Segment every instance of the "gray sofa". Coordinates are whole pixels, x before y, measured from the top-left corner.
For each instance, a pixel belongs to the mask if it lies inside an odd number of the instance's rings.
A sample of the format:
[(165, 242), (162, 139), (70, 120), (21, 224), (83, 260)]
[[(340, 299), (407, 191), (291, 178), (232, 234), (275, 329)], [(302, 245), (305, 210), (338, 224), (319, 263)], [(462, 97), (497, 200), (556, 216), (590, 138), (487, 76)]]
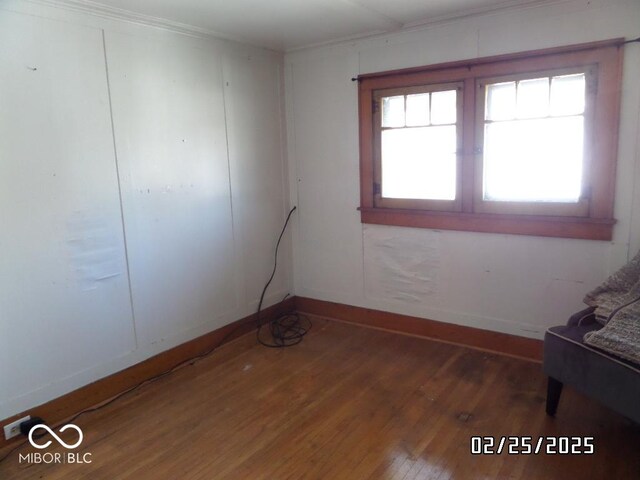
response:
[(601, 324), (596, 321), (591, 307), (573, 315), (567, 325), (549, 328), (545, 335), (543, 368), (548, 380), (546, 411), (548, 415), (554, 416), (558, 407), (563, 385), (568, 385), (580, 392), (597, 400), (614, 410), (640, 424), (640, 366), (587, 345), (583, 341), (585, 333), (602, 328)]

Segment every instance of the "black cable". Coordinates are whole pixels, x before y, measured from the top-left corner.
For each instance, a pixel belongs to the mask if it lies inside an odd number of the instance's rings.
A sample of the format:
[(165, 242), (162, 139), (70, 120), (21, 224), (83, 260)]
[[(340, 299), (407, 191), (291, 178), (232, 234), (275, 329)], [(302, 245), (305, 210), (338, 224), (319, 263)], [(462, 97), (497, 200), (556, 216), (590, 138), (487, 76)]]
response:
[[(266, 291), (276, 273), (278, 249), (290, 218), (296, 207), (294, 206), (289, 213), (276, 245), (274, 269), (262, 292), (256, 317), (257, 338), (261, 344), (271, 347), (282, 347), (289, 346), (299, 343), (311, 327), (311, 321), (305, 316), (294, 313), (286, 314), (269, 323), (274, 342), (282, 342), (271, 344), (260, 339), (260, 331), (262, 327), (260, 316), (262, 305)], [(144, 385), (154, 382), (172, 373), (178, 369), (188, 364), (193, 365), (199, 360), (208, 356), (221, 346), (240, 329), (246, 327), (245, 323), (238, 325), (223, 336), (217, 344), (205, 352), (178, 363), (161, 373), (142, 381), (104, 402), (81, 411), (67, 420), (60, 422), (52, 428), (56, 429), (65, 424), (71, 423), (83, 415), (100, 410), (112, 404), (124, 396), (138, 389)], [(0, 463), (29, 442), (25, 441), (16, 446), (0, 459)], [(308, 320), (309, 326), (302, 328), (300, 319)], [(290, 295), (286, 294), (282, 302)]]
[[(297, 208), (295, 205), (289, 212), (276, 244), (273, 269), (269, 278), (264, 287), (260, 297), (256, 318), (256, 339), (261, 345), (272, 348), (282, 348), (292, 346), (301, 342), (303, 338), (311, 328), (312, 324), (309, 318), (296, 312), (288, 313), (268, 322), (271, 339), (263, 339), (261, 333), (264, 325), (261, 321), (261, 314), (262, 306), (266, 292), (274, 277), (277, 269), (278, 253), (280, 244), (292, 215)], [(283, 299), (287, 299), (288, 293)]]

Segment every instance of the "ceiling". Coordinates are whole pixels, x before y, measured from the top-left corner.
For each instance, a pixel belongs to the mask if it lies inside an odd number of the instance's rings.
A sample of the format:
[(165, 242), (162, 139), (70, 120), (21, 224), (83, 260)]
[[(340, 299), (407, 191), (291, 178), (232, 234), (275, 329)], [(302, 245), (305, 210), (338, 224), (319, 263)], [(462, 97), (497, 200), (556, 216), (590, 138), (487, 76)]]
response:
[(540, 3), (540, 0), (98, 0), (98, 4), (135, 13), (189, 25), (208, 32), (260, 46), (278, 50), (287, 50), (344, 39), (397, 30), (407, 27), (468, 14), (484, 12), (515, 5)]

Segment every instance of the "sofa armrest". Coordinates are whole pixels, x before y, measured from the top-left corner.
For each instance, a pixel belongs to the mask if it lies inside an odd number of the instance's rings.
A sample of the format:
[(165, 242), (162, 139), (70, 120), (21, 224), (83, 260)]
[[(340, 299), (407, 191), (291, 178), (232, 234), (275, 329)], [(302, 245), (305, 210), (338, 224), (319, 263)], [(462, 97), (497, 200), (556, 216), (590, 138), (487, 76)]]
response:
[(593, 312), (595, 311), (595, 307), (589, 307), (572, 315), (569, 319), (567, 323), (568, 326), (575, 326), (581, 324), (590, 323), (595, 322), (595, 315)]

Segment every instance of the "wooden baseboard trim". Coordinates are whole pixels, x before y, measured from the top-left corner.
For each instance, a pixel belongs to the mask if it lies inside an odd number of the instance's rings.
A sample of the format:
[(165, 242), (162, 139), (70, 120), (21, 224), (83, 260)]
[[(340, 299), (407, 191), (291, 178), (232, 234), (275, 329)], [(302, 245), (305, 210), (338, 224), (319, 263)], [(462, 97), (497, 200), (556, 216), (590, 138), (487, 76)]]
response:
[[(377, 310), (303, 297), (292, 297), (266, 309), (260, 314), (264, 322), (293, 310), (326, 318), (399, 333), (417, 336), (539, 362), (542, 358), (542, 341), (522, 337)], [(255, 326), (256, 315), (252, 314), (228, 325), (182, 344), (121, 371), (96, 381), (48, 402), (0, 421), (0, 426), (9, 423), (25, 415), (38, 416), (44, 419), (50, 424), (56, 424), (87, 408), (97, 405), (132, 387), (165, 371), (174, 365), (194, 357), (221, 342), (226, 343), (251, 331)], [(0, 437), (0, 448), (22, 441), (22, 436), (8, 441)]]
[[(48, 402), (0, 421), (0, 426), (14, 421), (26, 415), (37, 416), (42, 418), (52, 425), (56, 424), (87, 408), (97, 405), (132, 387), (165, 371), (173, 366), (196, 356), (219, 344), (227, 343), (255, 329), (256, 313), (158, 354), (144, 361), (96, 381)], [(261, 314), (261, 321), (268, 321), (295, 309), (295, 299), (291, 297), (264, 310)], [(8, 445), (23, 441), (24, 437), (17, 437), (7, 441), (0, 434), (0, 449)]]
[(464, 346), (481, 350), (538, 362), (542, 361), (543, 344), (542, 340), (533, 339), (475, 328), (366, 308), (302, 297), (295, 297), (297, 311), (309, 314), (393, 332), (412, 335)]

